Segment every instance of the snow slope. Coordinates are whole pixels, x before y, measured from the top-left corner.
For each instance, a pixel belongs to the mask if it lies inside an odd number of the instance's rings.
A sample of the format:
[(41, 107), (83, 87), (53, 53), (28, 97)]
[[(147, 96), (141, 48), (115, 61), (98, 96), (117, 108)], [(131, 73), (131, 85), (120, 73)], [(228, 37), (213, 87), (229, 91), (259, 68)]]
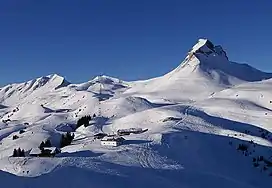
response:
[[(216, 46), (206, 39), (200, 39), (192, 48), (183, 62), (177, 68), (163, 76), (143, 81), (127, 82), (107, 76), (99, 76), (87, 82), (80, 84), (71, 84), (62, 77), (57, 75), (46, 76), (23, 83), (9, 85), (0, 89), (0, 177), (1, 185), (12, 187), (49, 187), (53, 182), (55, 187), (125, 187), (129, 186), (134, 187), (217, 187), (252, 188), (269, 187), (272, 181), (272, 152), (272, 128), (271, 124), (272, 116), (272, 74), (262, 72), (247, 65), (230, 62), (226, 53), (221, 46)], [(28, 154), (32, 148), (37, 148), (41, 142), (49, 138), (53, 146), (59, 147), (61, 135), (67, 132), (74, 132), (75, 137), (71, 145), (61, 148), (61, 153), (53, 158), (44, 158), (30, 157)], [(113, 135), (119, 129), (128, 129), (137, 128), (148, 129), (145, 133), (125, 135), (125, 141), (120, 147), (111, 147), (101, 146), (99, 140), (94, 140), (94, 134), (102, 132)], [(93, 114), (97, 116), (90, 121), (91, 125), (87, 127), (82, 126), (75, 130), (76, 122), (80, 117)], [(26, 151), (26, 157), (11, 157), (13, 150), (19, 147)], [(247, 145), (247, 151), (237, 150), (239, 144)], [(255, 162), (261, 156), (265, 159)], [(14, 139), (15, 134), (18, 138)]]

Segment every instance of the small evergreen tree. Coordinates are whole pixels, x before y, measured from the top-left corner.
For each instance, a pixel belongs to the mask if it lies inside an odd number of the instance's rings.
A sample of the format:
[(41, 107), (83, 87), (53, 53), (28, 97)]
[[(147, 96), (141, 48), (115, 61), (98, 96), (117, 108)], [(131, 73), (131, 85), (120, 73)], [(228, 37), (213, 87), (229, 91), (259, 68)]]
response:
[(45, 147), (45, 143), (42, 141), (39, 147), (41, 150)]
[(92, 119), (90, 115), (86, 116), (84, 116), (80, 118), (77, 122), (77, 128), (81, 126), (82, 125), (86, 126), (85, 127), (89, 126), (89, 121)]
[(24, 149), (22, 149), (21, 154), (20, 156), (23, 157), (25, 157), (25, 153)]
[(44, 147), (52, 147), (52, 146), (51, 142), (48, 138), (44, 144)]
[(73, 139), (73, 138), (70, 132), (67, 132), (66, 135), (66, 141), (67, 145), (71, 144), (71, 143)]
[(13, 140), (15, 140), (19, 138), (17, 135), (14, 135), (13, 138)]
[(19, 156), (18, 155), (18, 153), (16, 149), (14, 149), (13, 154), (12, 156), (15, 157)]
[(17, 156), (20, 157), (21, 157), (22, 153), (20, 146), (17, 151)]
[(74, 134), (72, 134), (69, 132), (68, 132), (64, 135), (62, 135), (60, 142), (60, 146), (63, 147), (64, 147), (71, 144), (71, 143), (74, 138)]
[(247, 145), (243, 144), (239, 144), (237, 150), (246, 151), (247, 151), (248, 147)]

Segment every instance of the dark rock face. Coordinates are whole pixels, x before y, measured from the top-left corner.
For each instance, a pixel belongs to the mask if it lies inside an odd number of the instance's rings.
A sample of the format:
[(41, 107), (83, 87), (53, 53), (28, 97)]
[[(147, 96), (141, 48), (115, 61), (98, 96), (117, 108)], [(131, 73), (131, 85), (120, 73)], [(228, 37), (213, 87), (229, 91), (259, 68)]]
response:
[(212, 54), (224, 57), (225, 58), (228, 60), (227, 54), (226, 53), (223, 49), (221, 45), (217, 45), (215, 46), (210, 40), (206, 40), (205, 44), (197, 50), (196, 51), (195, 53), (201, 53), (206, 55), (210, 55)]
[(227, 59), (228, 61), (228, 57), (226, 53), (222, 47), (223, 46), (218, 45), (214, 47), (214, 49), (215, 53), (216, 53), (221, 56), (225, 56)]
[(207, 40), (206, 45), (209, 49), (213, 50), (214, 48), (214, 44), (209, 40)]

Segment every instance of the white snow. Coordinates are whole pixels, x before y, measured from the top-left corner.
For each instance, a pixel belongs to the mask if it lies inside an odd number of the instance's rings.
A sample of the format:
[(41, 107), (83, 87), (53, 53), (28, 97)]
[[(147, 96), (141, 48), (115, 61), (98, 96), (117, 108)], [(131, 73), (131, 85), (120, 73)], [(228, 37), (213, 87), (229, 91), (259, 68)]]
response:
[(32, 148), (29, 153), (29, 155), (36, 155), (41, 154), (41, 152), (40, 148)]
[[(230, 62), (221, 46), (214, 46), (208, 39), (201, 39), (192, 48), (183, 62), (174, 70), (160, 77), (147, 80), (128, 82), (106, 76), (99, 76), (87, 82), (80, 84), (71, 84), (62, 77), (55, 74), (39, 78), (23, 83), (6, 85), (0, 89), (0, 183), (5, 187), (85, 187), (162, 187), (201, 187), (268, 188), (272, 181), (272, 168), (263, 161), (258, 162), (260, 166), (254, 167), (253, 159), (261, 156), (272, 162), (272, 155), (271, 151), (272, 143), (272, 74), (262, 72), (247, 65)], [(61, 133), (73, 132), (75, 137), (71, 144), (61, 149), (61, 153), (52, 158), (30, 157), (29, 153), (37, 150), (41, 142), (49, 138), (54, 148), (60, 146)], [(101, 146), (101, 140), (93, 138), (96, 133), (117, 134), (117, 130), (128, 130), (132, 131), (149, 130), (138, 134), (124, 135), (125, 140), (119, 147), (109, 147)], [(78, 119), (84, 115), (97, 116), (90, 121), (90, 126), (86, 127), (82, 126), (74, 131)], [(26, 150), (26, 157), (11, 158), (14, 149), (20, 148)], [(246, 144), (248, 148), (248, 153), (236, 150), (239, 144)], [(18, 139), (13, 139), (16, 134)]]

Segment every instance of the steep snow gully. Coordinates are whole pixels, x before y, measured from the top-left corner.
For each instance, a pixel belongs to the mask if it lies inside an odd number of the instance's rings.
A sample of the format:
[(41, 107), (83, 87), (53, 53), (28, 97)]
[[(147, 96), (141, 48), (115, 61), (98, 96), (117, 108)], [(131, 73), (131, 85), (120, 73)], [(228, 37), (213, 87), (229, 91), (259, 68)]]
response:
[[(189, 51), (183, 62), (174, 70), (160, 77), (147, 80), (128, 82), (107, 76), (97, 76), (92, 80), (79, 84), (73, 84), (57, 74), (42, 77), (22, 83), (11, 84), (0, 88), (0, 181), (2, 186), (13, 188), (37, 187), (44, 188), (49, 186), (60, 187), (136, 187), (184, 187), (197, 188), (201, 187), (264, 188), (270, 187), (272, 180), (272, 74), (263, 72), (245, 64), (241, 64), (230, 61), (225, 50), (219, 45), (215, 45), (207, 39), (200, 39)], [(101, 144), (102, 137), (109, 143), (121, 135), (123, 139), (117, 147)], [(18, 152), (18, 148), (25, 151)]]

